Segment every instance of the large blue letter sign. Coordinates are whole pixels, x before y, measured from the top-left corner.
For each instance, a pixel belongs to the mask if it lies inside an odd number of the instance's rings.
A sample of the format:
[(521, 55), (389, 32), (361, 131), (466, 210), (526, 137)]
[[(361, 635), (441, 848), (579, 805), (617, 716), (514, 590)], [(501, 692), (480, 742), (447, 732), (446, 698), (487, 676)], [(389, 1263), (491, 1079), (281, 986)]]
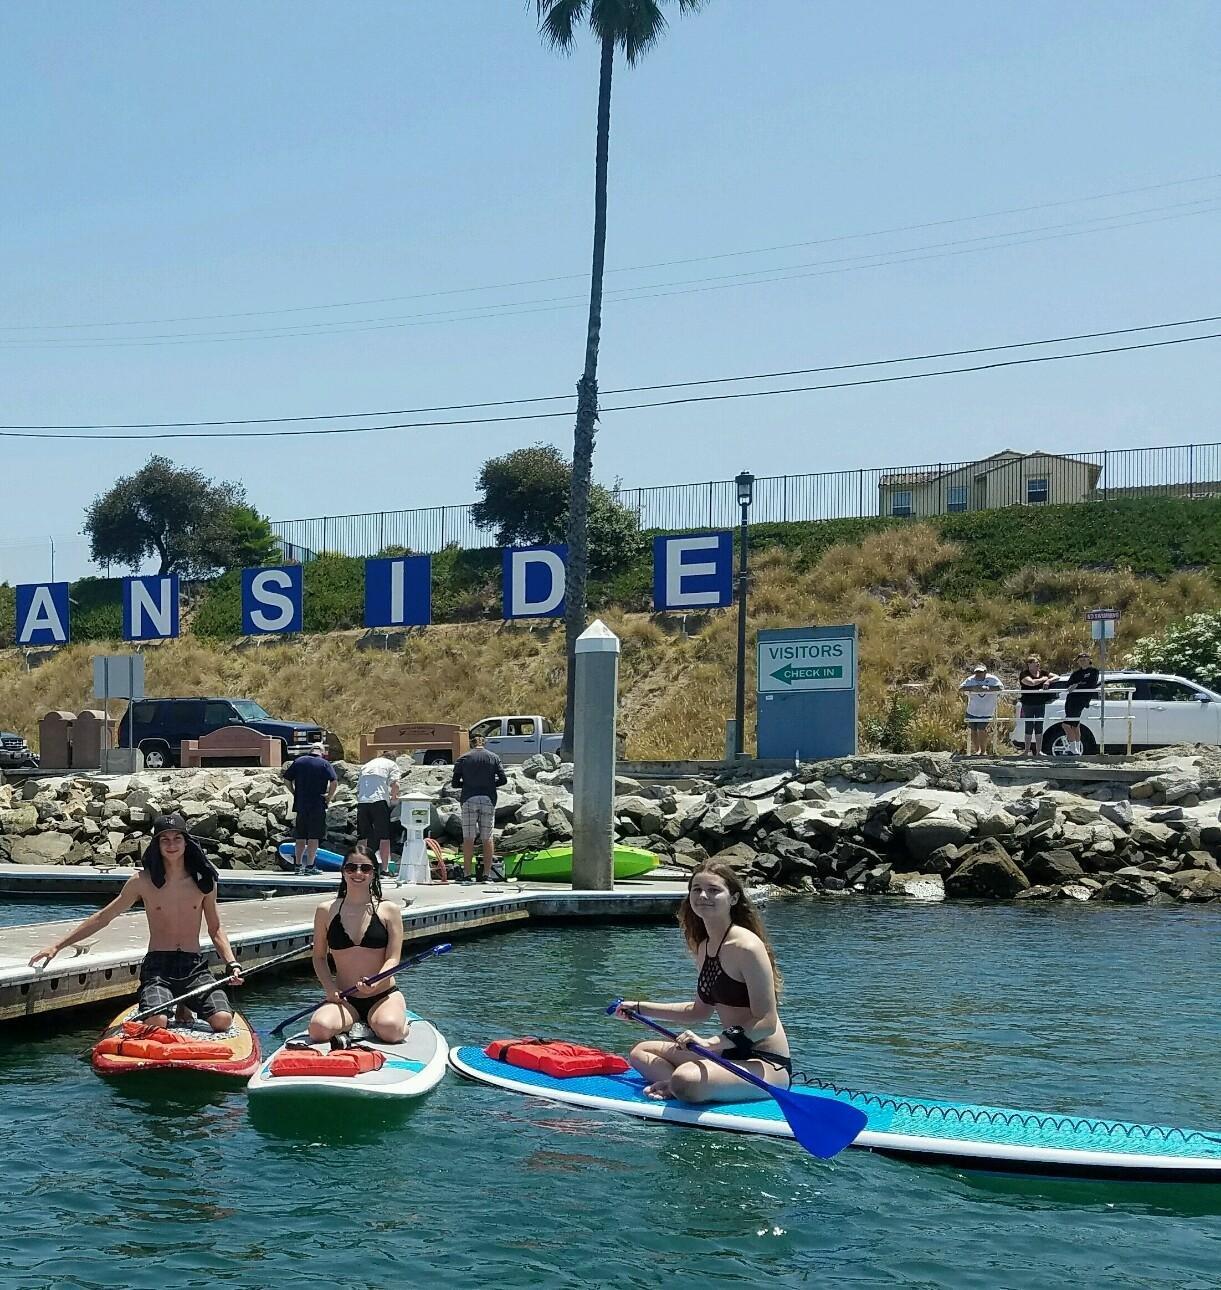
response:
[(566, 570), (567, 545), (554, 545), (503, 549), (503, 615), (505, 619), (540, 617), (562, 617), (565, 611)]
[(162, 576), (126, 577), (123, 581), (122, 624), (123, 639), (130, 642), (171, 638), (179, 636), (179, 580), (177, 574)]
[(242, 570), (242, 632), (247, 635), (301, 632), (303, 624), (302, 599), (302, 568), (299, 564)]
[(431, 560), (426, 554), (406, 557), (371, 559), (365, 562), (365, 626), (369, 628), (424, 626), (431, 622)]
[(729, 606), (733, 600), (733, 538), (730, 532), (659, 536), (654, 538), (654, 609), (658, 611)]
[(69, 639), (69, 583), (19, 584), (15, 587), (16, 638), (18, 645), (47, 645), (66, 644)]

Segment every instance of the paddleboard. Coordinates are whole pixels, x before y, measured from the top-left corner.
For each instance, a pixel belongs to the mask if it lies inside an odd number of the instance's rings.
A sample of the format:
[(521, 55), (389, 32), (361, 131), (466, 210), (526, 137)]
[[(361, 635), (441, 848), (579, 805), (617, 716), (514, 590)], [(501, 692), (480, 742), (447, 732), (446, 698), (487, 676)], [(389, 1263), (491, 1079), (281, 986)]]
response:
[[(866, 1127), (851, 1145), (909, 1159), (976, 1170), (1117, 1179), (1221, 1183), (1221, 1129), (1210, 1132), (939, 1100), (900, 1097), (855, 1091), (824, 1083), (794, 1087), (794, 1094), (829, 1097), (854, 1104), (869, 1117)], [(658, 1102), (643, 1095), (644, 1081), (636, 1074), (558, 1079), (487, 1057), (478, 1046), (452, 1047), (448, 1063), (460, 1076), (528, 1096), (679, 1125), (791, 1138), (793, 1134), (774, 1100), (697, 1106), (672, 1100)]]
[[(530, 881), (570, 882), (572, 878), (573, 848), (569, 845), (503, 857), (503, 863), (506, 877)], [(614, 879), (619, 880), (639, 877), (656, 867), (660, 861), (654, 853), (634, 847), (616, 846), (614, 850)]]
[[(354, 1074), (328, 1074), (326, 1067), (333, 1057), (341, 1057), (343, 1050), (333, 1056), (328, 1044), (311, 1044), (306, 1048), (289, 1049), (288, 1042), (260, 1064), (249, 1080), (248, 1091), (251, 1096), (262, 1098), (304, 1096), (331, 1098), (415, 1098), (431, 1090), (445, 1075), (447, 1047), (445, 1040), (430, 1022), (408, 1011), (411, 1026), (403, 1043), (390, 1044), (375, 1040), (361, 1041), (356, 1051), (365, 1050), (382, 1055), (384, 1059), (377, 1068)], [(277, 1074), (275, 1069), (282, 1054), (310, 1056), (314, 1069), (307, 1073)], [(308, 1033), (292, 1038), (308, 1040)]]
[[(180, 1071), (246, 1080), (258, 1067), (260, 1056), (258, 1039), (245, 1017), (236, 1012), (229, 1031), (217, 1033), (201, 1020), (169, 1027), (170, 1042), (159, 1042), (158, 1035), (165, 1036), (165, 1030), (127, 1037), (121, 1034), (105, 1037), (93, 1048), (92, 1061), (93, 1068), (103, 1075), (123, 1075), (156, 1071)], [(111, 1022), (111, 1027), (118, 1027), (138, 1010), (134, 1005), (126, 1008)]]
[[(319, 848), (316, 853), (315, 862), (315, 867), (321, 871), (328, 872), (337, 872), (341, 870), (344, 857), (339, 854), (329, 850)], [(278, 850), (281, 867), (291, 871), (295, 866), (295, 845), (291, 842), (284, 842), (279, 845)]]

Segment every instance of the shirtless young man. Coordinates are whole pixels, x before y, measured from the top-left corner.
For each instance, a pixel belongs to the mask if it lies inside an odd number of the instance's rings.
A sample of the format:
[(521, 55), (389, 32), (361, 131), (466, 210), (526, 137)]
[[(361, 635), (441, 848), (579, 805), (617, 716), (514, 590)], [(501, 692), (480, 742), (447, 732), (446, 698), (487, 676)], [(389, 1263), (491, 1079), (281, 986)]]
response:
[[(149, 926), (149, 947), (140, 972), (139, 1009), (165, 1007), (168, 1011), (145, 1018), (149, 1026), (165, 1026), (170, 1019), (168, 1009), (171, 1000), (214, 979), (208, 969), (206, 958), (200, 951), (201, 922), (206, 923), (210, 938), (235, 985), (241, 983), (240, 970), (220, 921), (216, 894), (217, 873), (189, 832), (181, 814), (156, 817), (152, 839), (142, 858), (143, 870), (127, 880), (117, 898), (83, 921), (65, 937), (32, 956), (30, 966), (49, 963), (60, 951), (109, 925), (115, 917), (142, 901)], [(224, 990), (219, 987), (190, 1002), (190, 1007), (218, 1033), (230, 1029), (234, 1013)]]

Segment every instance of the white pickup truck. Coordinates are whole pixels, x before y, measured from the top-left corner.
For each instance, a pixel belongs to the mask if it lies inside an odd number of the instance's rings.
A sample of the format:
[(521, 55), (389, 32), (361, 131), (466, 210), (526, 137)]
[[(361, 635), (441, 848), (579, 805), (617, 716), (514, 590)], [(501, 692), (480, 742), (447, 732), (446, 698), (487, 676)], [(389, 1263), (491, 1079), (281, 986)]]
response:
[(469, 731), (470, 739), (482, 737), (488, 750), (495, 753), (504, 764), (519, 764), (537, 753), (558, 753), (563, 735), (552, 730), (547, 720), (539, 715), (514, 715), (485, 718), (474, 724)]

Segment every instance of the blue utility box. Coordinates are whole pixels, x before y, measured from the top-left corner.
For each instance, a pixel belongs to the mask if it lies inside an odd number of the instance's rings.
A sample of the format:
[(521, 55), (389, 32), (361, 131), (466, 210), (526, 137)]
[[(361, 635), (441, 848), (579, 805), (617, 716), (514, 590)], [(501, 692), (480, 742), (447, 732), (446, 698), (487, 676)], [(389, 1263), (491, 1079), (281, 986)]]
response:
[(808, 761), (857, 753), (857, 627), (853, 625), (783, 629), (761, 629), (757, 636), (757, 757), (764, 759), (788, 759)]

